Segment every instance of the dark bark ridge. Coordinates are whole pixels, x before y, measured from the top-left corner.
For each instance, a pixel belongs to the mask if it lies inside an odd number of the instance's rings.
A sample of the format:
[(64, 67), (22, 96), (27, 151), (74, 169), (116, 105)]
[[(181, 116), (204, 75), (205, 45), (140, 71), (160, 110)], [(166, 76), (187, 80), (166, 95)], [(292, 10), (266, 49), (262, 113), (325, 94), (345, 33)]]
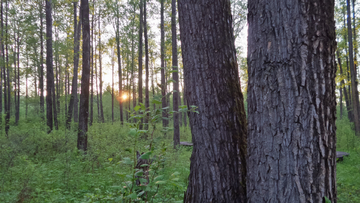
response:
[(335, 118), (336, 111), (335, 90), (335, 74), (336, 70), (335, 59), (336, 44), (335, 39), (334, 0), (307, 0), (301, 1), (283, 0), (279, 2), (270, 1), (251, 0), (248, 5), (249, 12), (248, 17), (249, 30), (248, 37), (248, 68), (249, 78), (248, 101), (248, 131), (247, 188), (248, 202), (324, 202), (325, 195), (332, 202), (336, 202), (336, 133)]
[(247, 126), (243, 98), (240, 87), (232, 24), (232, 18), (230, 10), (230, 1), (206, 0), (180, 0), (178, 4), (181, 42), (184, 68), (185, 89), (188, 105), (197, 105), (199, 113), (190, 113), (189, 118), (194, 146), (191, 160), (189, 182), (185, 197), (184, 202), (246, 202), (246, 193), (245, 181), (246, 169), (246, 142)]

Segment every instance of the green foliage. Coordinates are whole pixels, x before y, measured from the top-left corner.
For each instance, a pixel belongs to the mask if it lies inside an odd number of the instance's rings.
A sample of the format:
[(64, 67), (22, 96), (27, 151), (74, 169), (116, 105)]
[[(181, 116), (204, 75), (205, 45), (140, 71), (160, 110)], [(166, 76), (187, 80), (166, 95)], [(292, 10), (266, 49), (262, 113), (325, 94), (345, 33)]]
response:
[[(168, 128), (164, 130), (158, 123), (161, 119), (161, 109), (156, 109), (151, 112), (147, 111), (144, 106), (140, 105), (133, 114), (133, 119), (141, 119), (150, 113), (149, 130), (140, 130), (138, 121), (123, 126), (118, 123), (111, 124), (95, 123), (89, 128), (88, 137), (88, 150), (86, 156), (79, 152), (76, 147), (77, 132), (61, 129), (48, 134), (44, 129), (45, 123), (40, 120), (21, 121), (18, 126), (12, 127), (8, 138), (0, 134), (0, 202), (16, 202), (22, 200), (28, 202), (142, 202), (146, 200), (156, 202), (174, 202), (182, 200), (187, 184), (187, 179), (189, 172), (191, 150), (181, 147), (177, 150), (173, 150), (172, 133)], [(143, 178), (139, 178), (141, 185), (136, 184), (137, 177), (144, 175), (146, 171), (135, 168), (137, 162), (136, 151), (145, 152), (140, 158), (152, 161), (148, 164), (142, 164), (141, 167), (149, 167), (148, 175), (150, 183), (146, 184), (147, 180)], [(181, 136), (183, 140), (191, 140), (190, 128), (181, 128)]]
[(354, 128), (353, 124), (348, 121), (346, 113), (340, 120), (339, 109), (336, 122), (337, 130), (337, 151), (342, 151), (346, 152), (350, 154), (348, 157), (344, 157), (343, 161), (337, 162), (337, 179), (338, 201), (336, 202), (343, 203), (355, 203), (360, 202), (360, 142), (360, 138), (355, 135), (353, 128)]

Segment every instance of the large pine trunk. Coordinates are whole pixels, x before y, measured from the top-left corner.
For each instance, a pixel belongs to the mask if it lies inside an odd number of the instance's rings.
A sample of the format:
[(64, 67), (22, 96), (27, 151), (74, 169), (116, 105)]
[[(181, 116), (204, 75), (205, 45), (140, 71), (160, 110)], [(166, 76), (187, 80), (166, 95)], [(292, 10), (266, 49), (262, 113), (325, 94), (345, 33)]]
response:
[(83, 56), (81, 86), (80, 104), (79, 125), (78, 133), (77, 148), (80, 150), (87, 151), (87, 134), (88, 128), (89, 106), (89, 93), (90, 71), (90, 35), (89, 12), (89, 5), (88, 0), (81, 0), (81, 10), (83, 22), (82, 28), (83, 32)]
[(336, 114), (335, 77), (336, 70), (335, 59), (336, 41), (334, 15), (334, 0), (318, 0), (288, 1), (281, 3), (274, 1), (251, 0), (248, 5), (249, 12), (248, 17), (248, 72), (249, 76), (248, 93), (248, 129), (247, 188), (248, 202), (277, 202), (282, 203), (297, 202), (301, 203), (310, 202), (325, 202), (325, 197), (336, 203), (336, 128), (335, 124)]
[(232, 18), (230, 10), (230, 0), (180, 0), (178, 3), (181, 45), (184, 67), (184, 77), (186, 85), (186, 93), (189, 107), (193, 105), (198, 106), (197, 113), (193, 112), (189, 114), (192, 138), (194, 144), (191, 159), (190, 171), (188, 187), (185, 196), (184, 202), (246, 202), (246, 189), (245, 185), (246, 167), (246, 142), (247, 126), (243, 98), (240, 87), (232, 24)]

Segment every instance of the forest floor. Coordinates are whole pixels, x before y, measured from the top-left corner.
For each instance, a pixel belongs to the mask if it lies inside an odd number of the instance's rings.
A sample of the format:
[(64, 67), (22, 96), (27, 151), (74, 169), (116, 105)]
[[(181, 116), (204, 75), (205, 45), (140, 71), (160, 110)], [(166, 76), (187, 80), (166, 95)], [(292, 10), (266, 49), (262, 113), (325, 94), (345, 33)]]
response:
[[(94, 124), (89, 130), (89, 147), (86, 155), (80, 154), (76, 149), (76, 132), (61, 129), (50, 134), (46, 134), (42, 123), (33, 121), (22, 122), (17, 126), (12, 126), (8, 139), (4, 134), (0, 135), (0, 202), (121, 202), (125, 200), (142, 201), (146, 199), (150, 202), (182, 202), (187, 185), (187, 180), (190, 170), (191, 147), (181, 147), (178, 151), (173, 150), (171, 130), (165, 134), (160, 130), (155, 130), (152, 144), (149, 136), (147, 140), (143, 136), (135, 137), (130, 128), (116, 123)], [(350, 153), (350, 157), (345, 157), (343, 161), (337, 163), (337, 178), (338, 202), (343, 203), (360, 202), (360, 141), (354, 134), (348, 121), (345, 119), (337, 121), (337, 131), (338, 151), (344, 151)], [(154, 160), (151, 165), (149, 174), (150, 184), (142, 186), (141, 190), (134, 185), (135, 175), (141, 176), (134, 168), (136, 150), (143, 152), (149, 152), (150, 142), (153, 148), (153, 153), (149, 156)], [(181, 141), (191, 141), (191, 134), (189, 128), (181, 127)]]

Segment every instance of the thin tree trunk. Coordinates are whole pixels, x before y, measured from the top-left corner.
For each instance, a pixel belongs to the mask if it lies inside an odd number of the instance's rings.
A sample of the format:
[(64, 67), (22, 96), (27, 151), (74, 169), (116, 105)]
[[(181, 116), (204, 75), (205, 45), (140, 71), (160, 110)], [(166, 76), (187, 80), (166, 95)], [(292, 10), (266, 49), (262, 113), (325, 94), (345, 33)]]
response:
[[(139, 104), (140, 106), (140, 103), (143, 103), (142, 85), (143, 81), (142, 81), (143, 63), (143, 43), (142, 39), (143, 29), (143, 0), (140, 0), (139, 5), (140, 9), (139, 24), (139, 42), (138, 53), (139, 51), (138, 60), (138, 88), (139, 94), (138, 98)], [(141, 119), (140, 129), (142, 129), (142, 127), (143, 119)], [(139, 113), (141, 113), (140, 111)]]
[[(351, 105), (350, 105), (347, 92), (344, 80), (341, 80), (340, 97), (341, 98), (340, 103), (341, 107), (340, 105), (340, 109), (341, 119), (342, 117), (342, 93), (343, 93), (345, 97), (345, 101), (347, 109), (348, 114), (351, 113)], [(337, 53), (338, 62), (340, 70), (340, 74), (342, 75), (343, 73), (341, 61), (340, 55), (338, 50), (336, 53)], [(341, 91), (342, 90), (344, 91)]]
[(16, 122), (17, 124), (20, 118), (20, 84), (21, 86), (20, 81), (20, 44), (19, 35), (19, 31), (18, 29), (17, 38), (17, 69), (17, 84), (18, 88), (16, 94), (17, 92), (17, 97), (16, 114)]
[(87, 151), (87, 134), (88, 128), (89, 106), (89, 92), (90, 70), (90, 36), (89, 7), (88, 0), (81, 0), (81, 10), (83, 21), (83, 60), (82, 77), (81, 84), (80, 107), (79, 128), (78, 133), (77, 148), (80, 150)]
[(55, 26), (55, 45), (55, 64), (56, 78), (55, 76), (56, 84), (56, 100), (54, 102), (56, 101), (56, 111), (58, 116), (60, 113), (60, 86), (59, 73), (62, 72), (58, 70), (60, 69), (58, 62), (59, 62), (59, 54), (57, 42), (58, 36), (57, 27)]
[[(154, 65), (155, 64), (151, 63), (152, 68), (151, 71), (151, 75), (152, 91), (152, 98), (154, 101), (155, 97), (155, 90), (154, 77), (155, 73), (154, 72)], [(153, 103), (153, 109), (155, 112), (156, 108), (156, 104), (154, 103)], [(151, 58), (153, 58), (152, 53), (151, 51)]]
[(185, 81), (187, 85), (186, 92), (188, 96), (189, 105), (195, 105), (199, 114), (194, 112), (190, 113), (190, 122), (194, 146), (191, 158), (190, 172), (187, 190), (183, 202), (233, 202), (246, 202), (246, 189), (245, 185), (246, 169), (245, 159), (246, 155), (246, 142), (247, 128), (244, 104), (239, 81), (235, 47), (234, 42), (230, 1), (206, 0), (182, 0), (178, 2), (181, 45), (183, 57)]
[[(248, 198), (247, 202), (277, 202), (282, 203), (295, 202), (299, 203), (312, 202), (325, 202), (326, 196), (332, 203), (336, 203), (336, 128), (335, 124), (336, 114), (335, 78), (336, 74), (335, 58), (336, 42), (333, 0), (308, 0), (289, 2), (282, 4), (273, 1), (249, 0), (248, 9), (249, 9), (248, 22), (249, 28), (248, 37), (248, 125), (247, 170), (246, 185)], [(263, 21), (258, 19), (277, 19)]]
[[(0, 131), (2, 135), (2, 121), (3, 103), (3, 91), (2, 93), (3, 87), (2, 85), (4, 81), (4, 88), (6, 88), (6, 80), (3, 80), (3, 77), (5, 77), (5, 74), (2, 73), (5, 71), (5, 61), (4, 42), (5, 44), (4, 35), (3, 10), (3, 0), (1, 0), (1, 34), (0, 38), (1, 44), (1, 60), (0, 79), (0, 119)], [(6, 91), (5, 89), (4, 96), (4, 103), (5, 105), (6, 106)], [(7, 108), (5, 107), (5, 109)]]
[(77, 23), (77, 2), (74, 2), (74, 68), (73, 72), (72, 89), (69, 104), (68, 113), (66, 122), (66, 126), (69, 130), (72, 117), (73, 113), (74, 115), (74, 122), (78, 122), (78, 114), (77, 91), (78, 73), (79, 55), (80, 49), (79, 51), (80, 43), (81, 26), (82, 22), (82, 14), (80, 10), (80, 14), (79, 23)]
[[(161, 11), (160, 9), (161, 17), (161, 86), (162, 102), (162, 106), (163, 110), (162, 115), (163, 118), (168, 118), (167, 113), (167, 112), (164, 108), (168, 106), (167, 104), (166, 91), (167, 86), (165, 82), (165, 59), (164, 61), (165, 55), (165, 39), (164, 20), (164, 0), (160, 0), (161, 6)], [(168, 121), (167, 119), (163, 119), (163, 127), (167, 127), (168, 125)]]
[(100, 26), (101, 20), (101, 12), (99, 12), (99, 43), (98, 42), (99, 48), (99, 66), (100, 84), (100, 119), (103, 124), (105, 122), (103, 110), (102, 92), (103, 89), (102, 84), (103, 83), (102, 78), (102, 53), (101, 34), (101, 24)]
[(118, 68), (119, 86), (119, 97), (118, 102), (119, 100), (120, 115), (120, 119), (122, 126), (124, 121), (123, 116), (123, 104), (122, 97), (123, 93), (122, 86), (122, 72), (121, 63), (120, 46), (120, 30), (119, 26), (120, 26), (119, 18), (117, 15), (116, 20), (116, 36), (117, 50)]
[[(345, 88), (345, 92), (348, 91), (349, 92), (347, 102), (348, 105), (346, 106), (349, 106), (348, 111), (348, 118), (350, 122), (353, 122), (354, 120), (352, 107), (351, 92), (351, 84), (348, 85), (348, 90), (346, 90), (346, 87), (343, 88)], [(345, 54), (347, 73), (347, 80), (350, 81), (349, 66), (348, 54), (347, 47), (345, 49)], [(344, 28), (345, 30), (347, 26), (346, 23), (346, 7), (343, 11), (343, 18)], [(347, 35), (346, 33), (344, 34), (345, 44), (349, 43), (348, 42), (347, 39)]]
[(43, 1), (39, 1), (40, 19), (40, 62), (39, 79), (40, 97), (40, 112), (41, 118), (43, 118), (45, 120), (44, 114), (45, 110), (44, 89), (44, 61), (43, 57), (44, 53), (43, 43), (44, 45), (43, 38)]
[[(26, 90), (26, 91), (25, 106), (26, 106), (25, 113), (25, 118), (27, 121), (28, 109), (28, 70), (25, 70), (26, 88), (25, 86)], [(27, 58), (27, 67), (25, 68), (29, 69), (29, 62), (28, 55), (26, 56)]]
[(356, 135), (360, 136), (360, 129), (359, 110), (359, 102), (357, 85), (356, 78), (357, 75), (353, 57), (353, 48), (352, 33), (350, 9), (350, 4), (349, 0), (347, 0), (347, 13), (348, 39), (349, 49), (350, 69), (351, 75), (352, 99), (353, 111), (354, 119), (355, 131)]
[(94, 116), (93, 106), (94, 88), (94, 19), (95, 15), (93, 14), (92, 13), (91, 28), (91, 35), (90, 40), (91, 54), (90, 59), (91, 59), (90, 63), (91, 69), (91, 90), (90, 107), (90, 121), (89, 125), (92, 126), (93, 122), (93, 114)]
[[(135, 62), (134, 64), (135, 57), (134, 38), (135, 15), (136, 15), (135, 11), (136, 9), (134, 4), (134, 11), (133, 9), (134, 14), (132, 28), (131, 36), (132, 40), (132, 45), (131, 49), (132, 54), (131, 71), (131, 81), (130, 81), (132, 88), (132, 92), (133, 100), (132, 98), (133, 104), (133, 109), (136, 105), (136, 91), (134, 79), (135, 78), (134, 74), (135, 70), (134, 71)], [(130, 106), (130, 102), (129, 104), (129, 111), (131, 110)], [(130, 97), (130, 91), (129, 93), (129, 99)], [(130, 101), (130, 99), (128, 100)]]
[(46, 75), (47, 81), (47, 92), (46, 99), (47, 119), (48, 133), (50, 133), (53, 129), (53, 104), (54, 106), (53, 97), (54, 81), (53, 66), (52, 61), (53, 63), (52, 44), (52, 0), (46, 0), (46, 55), (46, 61), (47, 71)]
[(173, 115), (174, 135), (173, 139), (174, 143), (174, 148), (178, 148), (177, 147), (180, 143), (180, 139), (179, 118), (179, 112), (178, 114), (179, 108), (179, 87), (178, 66), (177, 45), (176, 23), (176, 0), (172, 0), (172, 13), (171, 20), (172, 40), (172, 64), (173, 74), (172, 72), (173, 80), (173, 109), (174, 113)]
[[(144, 29), (145, 55), (145, 107), (147, 111), (150, 110), (149, 101), (149, 57), (148, 42), (147, 23), (147, 10), (146, 6), (147, 4), (146, 0), (144, 2), (143, 0), (144, 6)], [(145, 122), (146, 124), (145, 129), (147, 130), (149, 127), (149, 118), (150, 114), (147, 114), (145, 118)]]
[[(8, 4), (8, 0), (6, 0), (6, 21), (5, 19), (6, 25), (5, 29), (6, 31), (6, 35), (5, 39), (6, 47), (6, 71), (7, 69), (5, 78), (6, 77), (7, 79), (3, 82), (5, 82), (7, 87), (4, 89), (7, 95), (5, 99), (6, 101), (6, 106), (5, 127), (5, 131), (7, 136), (8, 136), (8, 132), (10, 127), (9, 123), (10, 119), (10, 108), (11, 104), (10, 91), (10, 76), (9, 72), (10, 72), (9, 64), (8, 45), (8, 38), (7, 40), (8, 32), (8, 9), (9, 11)], [(4, 73), (5, 75), (5, 72)]]
[(13, 81), (14, 89), (14, 102), (15, 124), (16, 125), (18, 124), (17, 115), (17, 89), (18, 91), (17, 86), (17, 60), (16, 55), (17, 57), (16, 52), (16, 41), (15, 30), (14, 33), (14, 44), (13, 51), (14, 57), (13, 55), (14, 59), (14, 77)]
[(112, 112), (112, 125), (114, 122), (114, 69), (115, 63), (114, 59), (115, 51), (113, 48), (111, 57), (112, 73), (112, 81), (111, 92), (111, 96)]

